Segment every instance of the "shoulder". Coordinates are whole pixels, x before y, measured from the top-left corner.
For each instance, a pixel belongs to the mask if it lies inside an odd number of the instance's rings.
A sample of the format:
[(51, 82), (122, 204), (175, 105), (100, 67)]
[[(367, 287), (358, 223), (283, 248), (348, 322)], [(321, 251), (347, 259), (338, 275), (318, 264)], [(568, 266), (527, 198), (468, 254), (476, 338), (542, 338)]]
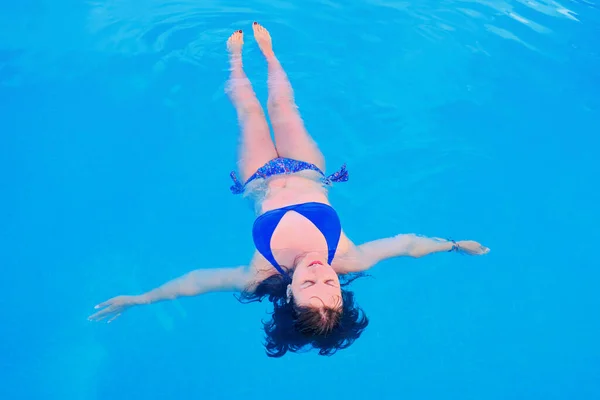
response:
[(340, 246), (338, 246), (338, 250), (332, 264), (332, 268), (339, 274), (346, 274), (360, 271), (363, 269), (364, 259), (361, 249), (353, 243), (352, 243), (344, 234), (340, 240)]
[(268, 261), (257, 251), (255, 251), (250, 263), (245, 272), (246, 276), (246, 284), (245, 291), (250, 292), (254, 292), (259, 285), (268, 278), (278, 273), (275, 269), (271, 267)]

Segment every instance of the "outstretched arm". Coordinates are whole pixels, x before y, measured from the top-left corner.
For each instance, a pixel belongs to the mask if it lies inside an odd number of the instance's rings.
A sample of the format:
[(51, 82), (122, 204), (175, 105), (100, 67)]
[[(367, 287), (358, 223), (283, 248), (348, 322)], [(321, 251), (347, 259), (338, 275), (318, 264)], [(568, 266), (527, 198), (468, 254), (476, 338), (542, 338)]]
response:
[(249, 283), (249, 275), (245, 267), (238, 267), (236, 268), (202, 269), (195, 270), (185, 274), (141, 295), (123, 295), (112, 298), (95, 306), (99, 311), (87, 318), (97, 321), (109, 318), (107, 322), (111, 322), (116, 318), (122, 314), (126, 309), (136, 305), (150, 304), (161, 301), (170, 300), (180, 297), (194, 296), (210, 292), (243, 290)]
[(482, 255), (488, 253), (490, 249), (474, 241), (454, 241), (437, 238), (430, 238), (412, 234), (402, 234), (393, 237), (376, 240), (358, 246), (360, 262), (356, 264), (357, 271), (366, 270), (382, 260), (394, 257), (404, 256), (413, 257), (420, 257), (434, 253), (455, 251), (471, 255)]
[(184, 297), (195, 296), (209, 292), (230, 291), (243, 290), (247, 283), (247, 279), (248, 275), (245, 267), (240, 267), (236, 268), (202, 269), (195, 270), (185, 274), (141, 295), (140, 299), (144, 304), (148, 304), (166, 300), (171, 300), (180, 297)]

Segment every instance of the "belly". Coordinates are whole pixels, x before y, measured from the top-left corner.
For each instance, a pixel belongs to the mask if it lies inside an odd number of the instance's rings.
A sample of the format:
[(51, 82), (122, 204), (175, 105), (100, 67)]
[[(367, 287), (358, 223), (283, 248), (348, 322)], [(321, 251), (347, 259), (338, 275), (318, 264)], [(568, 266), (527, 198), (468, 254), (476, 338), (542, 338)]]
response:
[(274, 178), (269, 181), (266, 195), (262, 200), (260, 207), (261, 213), (290, 205), (311, 202), (316, 202), (329, 204), (326, 191), (320, 182), (305, 177), (289, 175)]

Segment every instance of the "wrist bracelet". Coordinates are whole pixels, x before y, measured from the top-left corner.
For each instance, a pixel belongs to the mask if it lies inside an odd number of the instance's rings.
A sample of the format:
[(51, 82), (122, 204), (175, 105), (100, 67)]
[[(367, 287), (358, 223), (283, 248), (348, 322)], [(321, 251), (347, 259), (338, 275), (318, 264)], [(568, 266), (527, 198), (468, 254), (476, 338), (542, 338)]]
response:
[(448, 241), (452, 242), (453, 244), (450, 250), (447, 251), (450, 252), (454, 252), (454, 251), (458, 252), (460, 250), (460, 246), (456, 241), (452, 239), (448, 239)]

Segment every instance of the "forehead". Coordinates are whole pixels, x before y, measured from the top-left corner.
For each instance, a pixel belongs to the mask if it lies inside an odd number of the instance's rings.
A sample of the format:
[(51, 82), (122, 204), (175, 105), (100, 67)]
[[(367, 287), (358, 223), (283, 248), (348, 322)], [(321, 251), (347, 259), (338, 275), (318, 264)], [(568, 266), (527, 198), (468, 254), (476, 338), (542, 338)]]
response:
[(312, 296), (308, 298), (307, 302), (310, 306), (319, 308), (323, 308), (323, 307), (336, 309), (341, 308), (342, 304), (342, 297), (338, 294), (336, 295), (330, 295)]

